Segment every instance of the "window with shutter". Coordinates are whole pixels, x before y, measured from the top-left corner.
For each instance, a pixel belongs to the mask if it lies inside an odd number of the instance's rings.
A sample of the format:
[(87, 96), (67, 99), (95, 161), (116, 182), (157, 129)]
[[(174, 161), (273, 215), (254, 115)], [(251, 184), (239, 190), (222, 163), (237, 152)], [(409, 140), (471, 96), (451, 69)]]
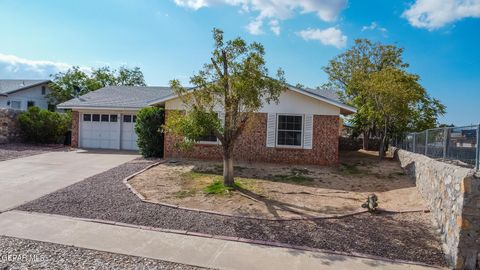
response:
[(277, 146), (286, 147), (302, 147), (303, 123), (303, 115), (278, 115), (277, 132)]

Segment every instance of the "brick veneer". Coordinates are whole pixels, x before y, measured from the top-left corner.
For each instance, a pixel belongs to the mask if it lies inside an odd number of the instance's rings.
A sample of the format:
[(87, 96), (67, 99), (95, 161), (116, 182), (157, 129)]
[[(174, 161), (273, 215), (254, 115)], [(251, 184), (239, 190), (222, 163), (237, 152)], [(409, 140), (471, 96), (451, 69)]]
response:
[(78, 148), (79, 130), (79, 112), (77, 111), (72, 111), (72, 127), (71, 132), (72, 130), (71, 139), (71, 147)]
[[(333, 165), (338, 163), (338, 157), (339, 139), (338, 134), (339, 116), (314, 115), (313, 148), (309, 149), (275, 148), (270, 148), (266, 147), (266, 139), (267, 117), (267, 113), (257, 113), (251, 120), (250, 124), (244, 131), (239, 138), (235, 147), (234, 154), (234, 159), (239, 161), (256, 162), (286, 163), (291, 164)], [(176, 141), (182, 139), (170, 134), (165, 134), (164, 158), (192, 158), (197, 159), (222, 160), (222, 153), (221, 146), (217, 145), (195, 145), (193, 150), (186, 151), (175, 147)], [(168, 118), (168, 111), (166, 111), (166, 118)]]

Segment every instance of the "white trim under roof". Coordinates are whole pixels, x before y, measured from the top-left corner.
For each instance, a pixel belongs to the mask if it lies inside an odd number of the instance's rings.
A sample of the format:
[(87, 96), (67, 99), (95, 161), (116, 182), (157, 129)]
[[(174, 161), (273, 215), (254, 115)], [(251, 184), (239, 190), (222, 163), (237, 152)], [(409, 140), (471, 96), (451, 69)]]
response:
[(137, 111), (143, 109), (141, 108), (123, 107), (97, 107), (91, 106), (87, 107), (77, 106), (57, 106), (58, 109), (63, 109), (82, 110), (99, 110), (118, 111)]
[[(348, 112), (352, 113), (356, 113), (357, 109), (348, 105), (335, 101), (331, 99), (316, 95), (305, 90), (289, 86), (288, 88), (293, 91), (324, 102), (331, 105), (338, 107)], [(175, 94), (170, 96), (159, 99), (153, 101), (148, 103), (149, 106), (151, 106), (168, 101), (175, 99), (179, 96)]]

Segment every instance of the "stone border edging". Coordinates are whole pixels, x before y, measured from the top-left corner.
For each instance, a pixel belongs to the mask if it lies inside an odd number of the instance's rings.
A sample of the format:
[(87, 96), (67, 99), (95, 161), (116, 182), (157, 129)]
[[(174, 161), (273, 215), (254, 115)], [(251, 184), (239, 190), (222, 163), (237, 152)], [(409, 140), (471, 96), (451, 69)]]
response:
[[(167, 162), (166, 160), (161, 160), (163, 161), (156, 162), (139, 171), (132, 174), (128, 176), (124, 179), (122, 181), (132, 193), (134, 193), (141, 201), (145, 203), (159, 205), (167, 207), (172, 208), (183, 210), (216, 215), (225, 217), (242, 218), (258, 220), (271, 221), (293, 221), (304, 220), (333, 219), (339, 219), (357, 215), (361, 214), (368, 213), (368, 210), (355, 211), (351, 213), (345, 214), (322, 216), (295, 217), (285, 218), (272, 218), (254, 217), (239, 215), (223, 213), (214, 211), (191, 208), (159, 202), (153, 202), (148, 200), (140, 193), (128, 183), (129, 180), (142, 173), (154, 167)], [(392, 211), (385, 209), (378, 208), (384, 213), (397, 214), (405, 213), (424, 212), (429, 211), (424, 209), (420, 210), (400, 211)]]
[(391, 263), (397, 263), (422, 266), (440, 269), (447, 269), (442, 267), (434, 265), (430, 265), (425, 263), (409, 261), (397, 259), (391, 259), (383, 257), (355, 252), (350, 252), (352, 253), (338, 251), (328, 250), (303, 246), (293, 245), (279, 242), (258, 240), (236, 237), (216, 235), (207, 234), (190, 231), (182, 230), (166, 229), (157, 227), (138, 225), (106, 220), (87, 218), (74, 217), (48, 213), (34, 212), (18, 210), (10, 210), (14, 212), (21, 212), (33, 215), (44, 215), (54, 217), (58, 217), (81, 221), (124, 227), (128, 228), (146, 230), (167, 233), (171, 233), (189, 236), (217, 239), (221, 240), (267, 246), (272, 247), (293, 249), (301, 251), (305, 251), (352, 257), (376, 260)]

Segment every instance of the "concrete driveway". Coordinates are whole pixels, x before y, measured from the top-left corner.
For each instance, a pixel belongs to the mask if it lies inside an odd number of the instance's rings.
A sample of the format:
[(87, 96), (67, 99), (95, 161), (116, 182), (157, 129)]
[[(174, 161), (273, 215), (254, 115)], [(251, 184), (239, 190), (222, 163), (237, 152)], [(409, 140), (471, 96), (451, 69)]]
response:
[(134, 159), (140, 156), (129, 152), (99, 151), (93, 151), (79, 150), (70, 152), (54, 152), (10, 160), (0, 162), (0, 212), (7, 210), (57, 190), (65, 187)]

